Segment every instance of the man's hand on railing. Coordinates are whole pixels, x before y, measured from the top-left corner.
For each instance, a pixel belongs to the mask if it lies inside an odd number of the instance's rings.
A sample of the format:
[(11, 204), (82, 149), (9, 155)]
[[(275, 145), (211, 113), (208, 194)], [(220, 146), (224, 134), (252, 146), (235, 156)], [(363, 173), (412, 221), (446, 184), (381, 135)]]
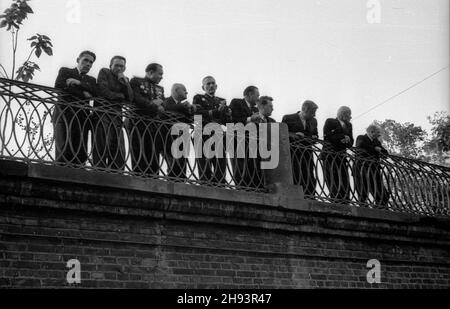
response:
[(345, 144), (349, 144), (351, 141), (350, 137), (346, 135), (344, 138), (344, 139), (341, 140), (341, 143)]
[(85, 91), (83, 91), (83, 96), (84, 94), (85, 98), (89, 99), (94, 97), (89, 93), (90, 92)]
[(75, 85), (81, 85), (81, 81), (78, 80), (73, 78), (68, 78), (66, 81), (66, 85), (69, 87)]
[(165, 111), (164, 107), (162, 105), (158, 105), (157, 110), (160, 114), (161, 113)]
[(298, 137), (303, 138), (305, 137), (305, 134), (302, 132), (297, 132), (294, 134)]
[(254, 114), (250, 117), (247, 118), (247, 122), (259, 122), (261, 119), (261, 117), (259, 113), (256, 113)]
[(150, 102), (159, 106), (163, 106), (162, 105), (164, 101), (161, 99), (157, 99), (153, 100)]

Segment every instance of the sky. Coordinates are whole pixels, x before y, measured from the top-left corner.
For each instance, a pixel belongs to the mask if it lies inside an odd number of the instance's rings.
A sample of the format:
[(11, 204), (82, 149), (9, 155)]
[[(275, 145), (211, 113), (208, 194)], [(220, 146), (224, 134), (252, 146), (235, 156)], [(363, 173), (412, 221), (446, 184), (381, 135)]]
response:
[[(226, 98), (229, 104), (232, 98), (241, 97), (246, 86), (255, 85), (260, 89), (260, 94), (274, 97), (274, 118), (280, 122), (283, 115), (298, 112), (304, 100), (314, 100), (319, 106), (317, 113), (320, 137), (325, 119), (336, 116), (338, 106), (347, 105), (353, 110), (354, 135), (363, 134), (366, 127), (375, 120), (393, 119), (400, 122), (412, 122), (426, 129), (431, 129), (426, 117), (438, 111), (450, 111), (450, 83), (449, 0), (197, 0), (33, 0), (29, 2), (35, 13), (25, 20), (20, 34), (18, 60), (23, 62), (30, 51), (26, 38), (38, 33), (51, 37), (55, 54), (51, 57), (44, 55), (36, 61), (41, 68), (32, 82), (52, 87), (60, 66), (75, 67), (79, 52), (86, 49), (94, 51), (98, 58), (89, 74), (96, 77), (101, 67), (108, 67), (111, 56), (122, 55), (128, 59), (126, 75), (144, 77), (146, 65), (152, 62), (163, 64), (165, 74), (162, 83), (168, 96), (172, 83), (184, 83), (187, 88), (189, 101), (197, 93), (201, 93), (201, 79), (208, 75), (214, 76), (218, 84), (217, 95)], [(0, 32), (0, 63), (9, 69), (12, 65), (10, 35), (2, 28)], [(1, 12), (10, 5), (11, 0), (0, 0)], [(369, 112), (371, 108), (394, 96), (392, 100)]]

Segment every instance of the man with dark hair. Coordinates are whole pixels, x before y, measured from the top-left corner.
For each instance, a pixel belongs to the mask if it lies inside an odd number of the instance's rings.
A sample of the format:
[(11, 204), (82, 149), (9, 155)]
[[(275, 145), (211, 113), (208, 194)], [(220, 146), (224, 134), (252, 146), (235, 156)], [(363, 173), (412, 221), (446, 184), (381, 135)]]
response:
[(276, 122), (273, 118), (269, 117), (272, 115), (273, 111), (273, 98), (269, 96), (261, 96), (257, 102), (257, 105), (259, 116), (260, 117), (255, 120), (256, 123), (274, 123)]
[(130, 85), (129, 80), (124, 74), (126, 67), (126, 59), (121, 56), (115, 56), (111, 59), (109, 68), (102, 68), (98, 75), (97, 82), (100, 95), (106, 99), (106, 102), (95, 102), (93, 107), (97, 107), (93, 116), (93, 134), (94, 138), (93, 147), (93, 158), (94, 166), (105, 168), (107, 167), (118, 170), (123, 170), (125, 163), (125, 152), (124, 141), (122, 131), (123, 126), (122, 117), (122, 108), (125, 102), (131, 102), (133, 99), (133, 92)]
[(350, 196), (350, 185), (348, 169), (348, 161), (346, 155), (346, 150), (352, 146), (354, 141), (353, 136), (351, 120), (351, 109), (345, 106), (343, 106), (338, 109), (337, 118), (330, 118), (326, 120), (324, 127), (324, 138), (325, 142), (321, 157), (324, 162), (324, 175), (325, 181), (329, 190), (330, 197), (339, 201), (345, 200), (349, 200)]
[(367, 134), (358, 136), (356, 142), (356, 146), (357, 150), (354, 170), (355, 180), (355, 186), (357, 190), (360, 203), (365, 203), (369, 193), (373, 196), (376, 204), (383, 206), (387, 205), (390, 195), (383, 183), (380, 161), (381, 156), (389, 154), (388, 152), (382, 145), (379, 139), (381, 135), (381, 128), (375, 125), (371, 125), (366, 129)]
[[(171, 96), (164, 101), (163, 106), (167, 114), (170, 114), (172, 124), (181, 123), (191, 124), (193, 122), (192, 118), (196, 110), (195, 106), (186, 101), (187, 97), (187, 92), (186, 87), (182, 84), (177, 83), (172, 86), (171, 92)], [(165, 151), (164, 156), (167, 162), (168, 170), (168, 176), (173, 178), (184, 179), (186, 178), (186, 171), (187, 159), (186, 157), (174, 158), (172, 151), (172, 143), (180, 136), (172, 136), (170, 127), (167, 131), (167, 138), (165, 144)]]
[[(264, 175), (261, 168), (261, 162), (262, 160), (260, 152), (260, 144), (262, 143), (264, 149), (271, 149), (272, 146), (271, 135), (272, 126), (268, 125), (267, 128), (261, 127), (261, 124), (268, 124), (276, 122), (271, 116), (273, 112), (273, 98), (269, 96), (262, 96), (257, 100), (257, 105), (259, 117), (255, 117), (253, 121), (256, 125), (257, 129), (257, 141), (258, 146), (257, 153), (257, 157), (248, 159), (250, 169), (253, 173), (253, 184), (258, 188), (263, 188), (265, 184)], [(263, 129), (267, 129), (266, 133), (264, 138), (260, 135)]]
[(53, 116), (55, 143), (55, 161), (80, 165), (85, 163), (88, 157), (87, 152), (87, 142), (89, 126), (87, 122), (89, 114), (88, 110), (89, 106), (89, 100), (98, 94), (98, 92), (95, 78), (87, 75), (91, 68), (96, 58), (95, 53), (88, 51), (83, 51), (77, 59), (77, 67), (72, 69), (63, 67), (59, 71), (55, 84), (55, 88), (63, 90), (65, 95), (60, 96), (60, 101), (55, 107), (55, 112)]
[(286, 115), (283, 117), (282, 122), (287, 124), (288, 128), (290, 141), (293, 146), (291, 148), (291, 152), (293, 172), (293, 178), (294, 184), (303, 186), (304, 194), (311, 197), (315, 195), (316, 181), (314, 157), (313, 146), (315, 143), (314, 139), (318, 138), (317, 120), (315, 118), (318, 107), (313, 101), (308, 100), (304, 102), (300, 111), (294, 114)]
[(142, 118), (129, 121), (128, 129), (131, 132), (130, 145), (132, 165), (133, 171), (150, 176), (158, 175), (159, 167), (160, 153), (164, 150), (163, 145), (166, 137), (166, 133), (160, 120), (158, 120), (158, 113), (165, 111), (162, 105), (165, 99), (164, 94), (164, 88), (158, 85), (163, 77), (163, 67), (159, 64), (153, 63), (147, 66), (145, 78), (133, 78), (130, 82), (134, 97), (133, 104), (135, 111)]
[[(202, 81), (202, 88), (206, 94), (198, 94), (194, 96), (193, 103), (197, 110), (196, 114), (201, 115), (202, 117), (203, 125), (207, 125), (209, 123), (216, 123), (224, 126), (231, 121), (231, 110), (227, 105), (225, 99), (215, 96), (217, 88), (216, 80), (211, 76), (207, 76)], [(226, 138), (224, 134), (223, 143), (223, 149), (222, 158), (212, 157), (214, 158), (206, 158), (202, 152), (202, 157), (197, 159), (199, 177), (201, 181), (220, 183), (226, 183), (226, 170), (227, 166), (226, 151)], [(209, 135), (203, 135), (203, 144), (214, 134), (212, 133)]]
[[(233, 173), (234, 181), (236, 186), (251, 187), (256, 187), (260, 185), (260, 179), (257, 178), (255, 170), (257, 163), (254, 158), (249, 158), (249, 140), (250, 136), (246, 133), (245, 136), (239, 137), (235, 132), (234, 141), (234, 157), (231, 161), (233, 166)], [(256, 105), (260, 96), (258, 87), (250, 86), (244, 90), (244, 99), (233, 99), (230, 104), (233, 124), (242, 123), (245, 127), (246, 123), (257, 122), (262, 118)], [(244, 146), (246, 158), (237, 158), (238, 154), (238, 143)]]

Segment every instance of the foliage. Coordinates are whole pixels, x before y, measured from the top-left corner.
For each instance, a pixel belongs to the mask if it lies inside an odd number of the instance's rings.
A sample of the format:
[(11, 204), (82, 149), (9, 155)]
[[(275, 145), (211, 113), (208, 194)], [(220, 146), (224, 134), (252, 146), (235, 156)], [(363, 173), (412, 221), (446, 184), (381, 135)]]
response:
[(379, 125), (382, 129), (382, 138), (388, 151), (393, 154), (409, 158), (419, 158), (422, 153), (423, 142), (426, 140), (427, 132), (420, 127), (408, 122), (403, 124), (389, 119), (382, 122), (380, 121), (375, 121), (375, 124)]
[(30, 0), (14, 0), (10, 7), (6, 9), (2, 15), (0, 15), (0, 28), (6, 28), (6, 31), (11, 32), (12, 44), (12, 70), (9, 76), (4, 66), (0, 64), (1, 73), (4, 77), (27, 82), (33, 79), (36, 70), (40, 70), (39, 66), (34, 62), (30, 61), (33, 54), (39, 59), (43, 52), (50, 56), (54, 55), (53, 54), (51, 39), (45, 35), (37, 34), (29, 38), (31, 51), (28, 57), (21, 67), (19, 67), (17, 71), (15, 70), (16, 62), (16, 55), (18, 44), (18, 34), (23, 21), (28, 17), (28, 14), (32, 14), (34, 13), (31, 7), (26, 3)]
[(445, 112), (437, 112), (431, 117), (430, 115), (428, 118), (429, 122), (432, 124), (431, 135), (430, 139), (427, 142), (424, 147), (425, 153), (426, 151), (428, 157), (428, 161), (438, 164), (443, 165), (449, 164), (450, 158), (450, 116)]
[(450, 116), (445, 112), (437, 112), (432, 116), (427, 117), (432, 127), (430, 135), (419, 126), (409, 123), (399, 123), (393, 120), (388, 119), (384, 121), (375, 121), (374, 123), (378, 125), (382, 128), (382, 137), (384, 145), (391, 154), (397, 155), (409, 158), (416, 159), (440, 165), (450, 165)]

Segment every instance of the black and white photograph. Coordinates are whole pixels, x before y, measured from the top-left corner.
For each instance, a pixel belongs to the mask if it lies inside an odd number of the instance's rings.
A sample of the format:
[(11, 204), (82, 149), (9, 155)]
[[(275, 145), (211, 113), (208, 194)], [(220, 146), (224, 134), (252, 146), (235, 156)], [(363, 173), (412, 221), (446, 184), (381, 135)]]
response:
[(448, 0), (92, 0), (0, 0), (0, 289), (90, 290), (94, 289), (163, 290), (164, 304), (204, 307), (216, 305), (277, 305), (296, 295), (292, 290), (450, 289), (450, 4)]

